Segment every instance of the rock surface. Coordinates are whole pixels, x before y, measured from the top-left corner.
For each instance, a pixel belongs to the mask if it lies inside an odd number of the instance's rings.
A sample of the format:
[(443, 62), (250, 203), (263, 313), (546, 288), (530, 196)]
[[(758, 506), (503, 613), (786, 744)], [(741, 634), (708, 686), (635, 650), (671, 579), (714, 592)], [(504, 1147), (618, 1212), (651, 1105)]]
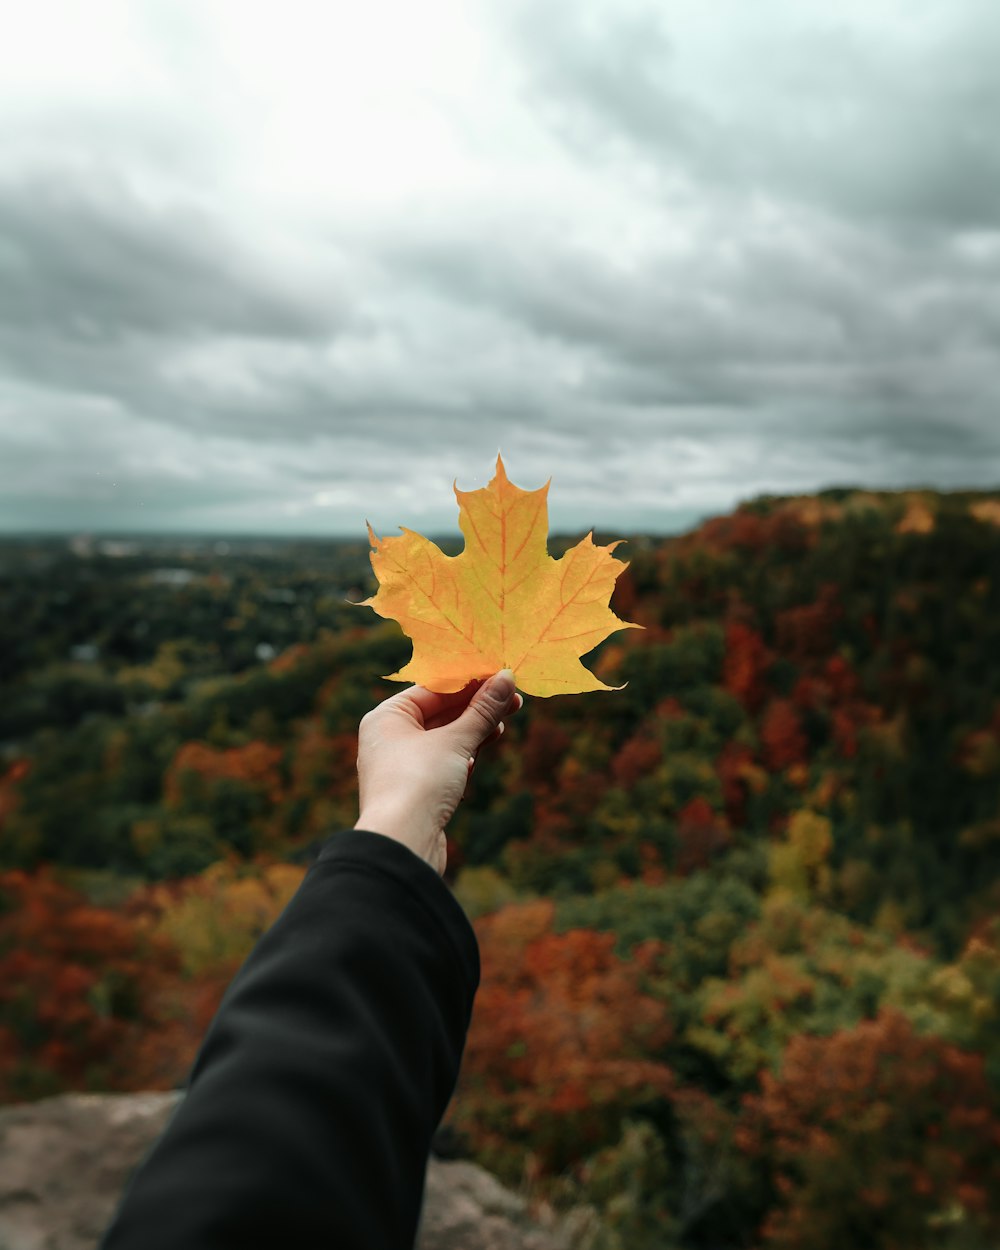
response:
[(475, 1164), (463, 1161), (445, 1162), (431, 1158), (428, 1172), (422, 1223), (416, 1250), (579, 1250), (590, 1242), (571, 1233), (582, 1213), (587, 1227), (586, 1214), (582, 1209), (573, 1213), (574, 1219), (557, 1224), (552, 1216), (544, 1228), (530, 1218), (526, 1202), (499, 1182), (492, 1174)]
[[(171, 1092), (128, 1095), (69, 1095), (0, 1109), (0, 1250), (94, 1250), (129, 1175), (161, 1131), (180, 1095)], [(564, 1226), (544, 1228), (530, 1219), (525, 1201), (501, 1185), (493, 1176), (473, 1163), (431, 1160), (418, 1250), (573, 1250), (583, 1243)]]

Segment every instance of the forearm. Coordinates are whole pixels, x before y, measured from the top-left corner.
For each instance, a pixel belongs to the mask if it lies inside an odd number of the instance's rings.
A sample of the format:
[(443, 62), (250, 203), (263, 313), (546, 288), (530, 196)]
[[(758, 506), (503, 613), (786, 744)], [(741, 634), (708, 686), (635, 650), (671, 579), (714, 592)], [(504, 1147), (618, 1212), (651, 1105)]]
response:
[(352, 831), (333, 836), (286, 911), (260, 943), (227, 992), (197, 1060), (185, 1101), (135, 1180), (103, 1245), (105, 1250), (223, 1249), (251, 1244), (409, 1250), (415, 1236), (430, 1140), (453, 1091), (478, 976), (478, 957), (471, 929), (454, 898), (432, 870), (402, 845), (376, 834)]

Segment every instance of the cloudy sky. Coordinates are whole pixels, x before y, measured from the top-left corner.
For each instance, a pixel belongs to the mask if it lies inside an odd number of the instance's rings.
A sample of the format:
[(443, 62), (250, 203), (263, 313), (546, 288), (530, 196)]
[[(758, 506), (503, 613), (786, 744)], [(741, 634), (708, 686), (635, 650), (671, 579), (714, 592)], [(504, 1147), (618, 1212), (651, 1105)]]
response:
[(499, 448), (513, 482), (533, 488), (551, 476), (554, 527), (673, 531), (762, 491), (799, 492), (834, 484), (1000, 486), (1000, 7), (995, 0), (754, 0), (281, 0), (38, 0), (8, 8), (0, 48), (0, 529), (363, 534), (366, 517), (381, 531), (454, 529), (453, 480), (467, 490), (488, 481)]

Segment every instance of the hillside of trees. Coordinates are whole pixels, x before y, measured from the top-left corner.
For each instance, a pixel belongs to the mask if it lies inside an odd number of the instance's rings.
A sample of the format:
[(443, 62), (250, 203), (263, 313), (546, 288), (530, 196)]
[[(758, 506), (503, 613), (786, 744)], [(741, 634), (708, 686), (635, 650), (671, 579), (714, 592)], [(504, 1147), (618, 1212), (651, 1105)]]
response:
[[(618, 552), (630, 561), (612, 605), (645, 628), (613, 635), (586, 662), (619, 692), (528, 701), (497, 748), (483, 753), (451, 830), (448, 877), (478, 931), (484, 971), (458, 1092), (447, 1117), (453, 1144), (541, 1202), (594, 1204), (608, 1231), (599, 1250), (731, 1247), (995, 1250), (1000, 1241), (1000, 494), (838, 491), (803, 498), (760, 498), (677, 539), (634, 538)], [(0, 1102), (32, 1099), (65, 1090), (166, 1088), (181, 1082), (225, 984), (293, 892), (322, 837), (355, 821), (355, 733), (361, 715), (396, 688), (384, 681), (410, 654), (401, 632), (356, 604), (373, 589), (365, 544), (22, 542), (0, 543)]]

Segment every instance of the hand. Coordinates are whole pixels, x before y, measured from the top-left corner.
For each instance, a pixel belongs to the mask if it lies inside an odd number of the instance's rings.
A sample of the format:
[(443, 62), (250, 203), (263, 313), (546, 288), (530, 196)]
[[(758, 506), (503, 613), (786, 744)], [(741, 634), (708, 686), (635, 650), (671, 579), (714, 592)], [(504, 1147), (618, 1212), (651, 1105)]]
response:
[(472, 683), (455, 694), (437, 694), (415, 685), (387, 699), (365, 715), (360, 724), (358, 758), (360, 815), (355, 828), (383, 834), (402, 843), (443, 875), (447, 857), (445, 828), (462, 798), (479, 748), (503, 734), (503, 717), (511, 715), (523, 705), (523, 698), (515, 692), (511, 670), (502, 670), (482, 684)]

